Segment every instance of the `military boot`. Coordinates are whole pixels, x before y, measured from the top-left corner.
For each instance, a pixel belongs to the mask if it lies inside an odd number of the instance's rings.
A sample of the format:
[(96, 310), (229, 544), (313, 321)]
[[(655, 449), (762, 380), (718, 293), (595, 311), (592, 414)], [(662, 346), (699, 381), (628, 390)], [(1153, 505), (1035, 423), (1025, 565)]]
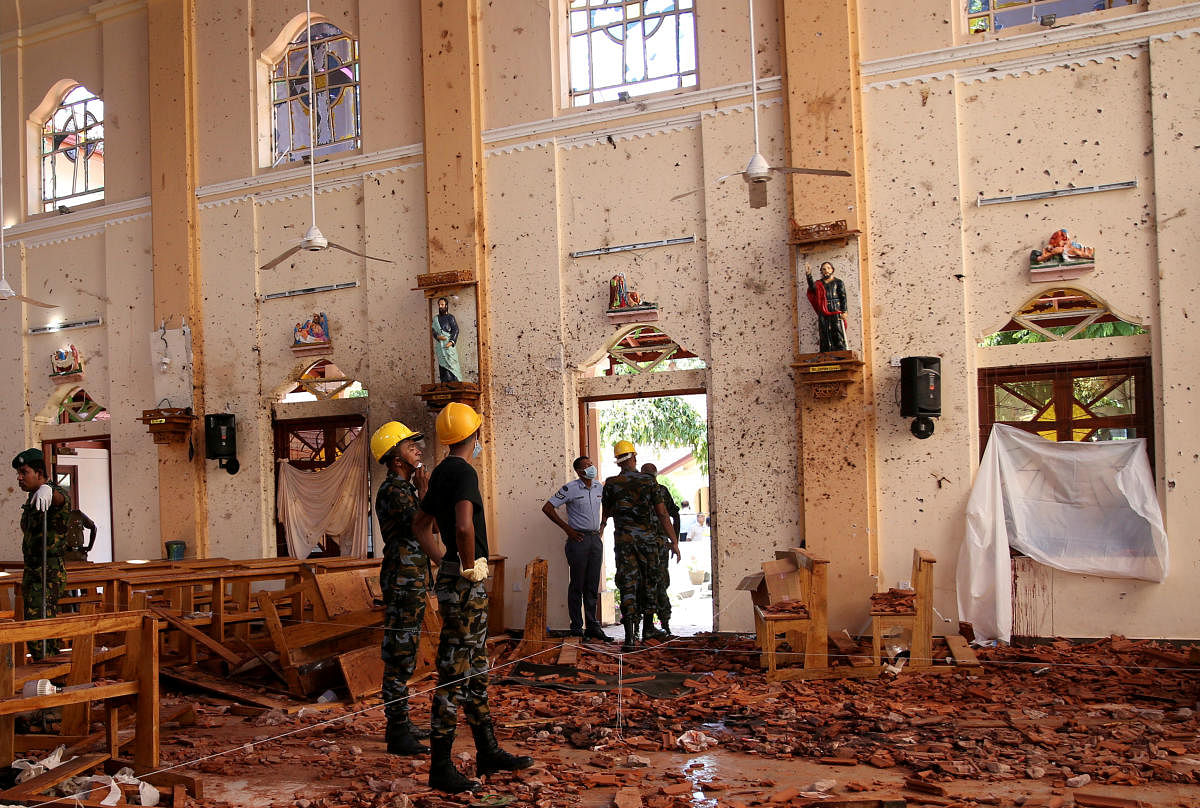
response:
[(407, 719), (401, 722), (389, 720), (386, 731), (387, 753), (395, 755), (410, 756), (422, 754), (430, 751), (428, 747), (418, 742), (414, 726)]
[(431, 738), (431, 762), (428, 783), (431, 788), (448, 793), (459, 793), (465, 791), (474, 791), (483, 785), (478, 781), (465, 776), (457, 769), (452, 760), (451, 753), (454, 736), (447, 738)]
[(638, 642), (638, 624), (636, 618), (631, 618), (623, 621), (623, 625), (625, 633), (625, 639), (622, 648), (622, 652), (630, 652), (636, 649)]
[(530, 757), (514, 755), (500, 748), (494, 734), (493, 723), (489, 719), (483, 723), (472, 727), (477, 753), (476, 764), (476, 772), (479, 777), (502, 771), (515, 771), (531, 767), (535, 761)]
[(643, 624), (642, 635), (643, 639), (665, 639), (666, 633), (655, 628), (652, 614), (646, 614), (643, 619)]

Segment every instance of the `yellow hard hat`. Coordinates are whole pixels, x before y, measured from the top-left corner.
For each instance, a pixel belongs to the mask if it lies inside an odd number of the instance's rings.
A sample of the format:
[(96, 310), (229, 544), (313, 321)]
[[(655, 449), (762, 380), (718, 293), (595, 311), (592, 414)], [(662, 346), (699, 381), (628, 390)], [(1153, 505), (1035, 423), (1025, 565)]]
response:
[(620, 440), (614, 444), (614, 457), (619, 458), (624, 455), (636, 453), (636, 449), (633, 443), (627, 440)]
[(410, 439), (423, 439), (423, 434), (415, 432), (399, 421), (389, 421), (376, 430), (371, 438), (370, 447), (372, 455), (376, 461), (382, 464), (390, 451), (404, 441)]
[(459, 443), (472, 435), (479, 429), (482, 422), (482, 416), (469, 405), (458, 402), (450, 402), (438, 415), (436, 421), (436, 430), (438, 439), (440, 443), (447, 446)]

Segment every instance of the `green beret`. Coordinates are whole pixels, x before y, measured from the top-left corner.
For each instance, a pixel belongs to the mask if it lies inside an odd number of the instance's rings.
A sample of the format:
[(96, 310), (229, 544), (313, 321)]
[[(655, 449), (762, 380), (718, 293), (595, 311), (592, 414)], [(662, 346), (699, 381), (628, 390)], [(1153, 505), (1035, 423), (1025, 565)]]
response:
[(12, 462), (12, 466), (15, 471), (22, 466), (27, 466), (35, 470), (39, 470), (45, 473), (45, 461), (44, 454), (40, 448), (30, 448), (21, 452), (15, 456)]

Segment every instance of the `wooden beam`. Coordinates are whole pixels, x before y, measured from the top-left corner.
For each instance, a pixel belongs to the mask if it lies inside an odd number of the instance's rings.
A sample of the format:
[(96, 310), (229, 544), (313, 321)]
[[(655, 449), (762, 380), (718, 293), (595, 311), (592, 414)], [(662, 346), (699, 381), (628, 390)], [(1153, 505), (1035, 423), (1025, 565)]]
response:
[(110, 757), (106, 752), (76, 757), (0, 793), (0, 799), (11, 800), (22, 800), (31, 798), (66, 780), (102, 764)]
[(150, 611), (169, 624), (222, 658), (232, 666), (236, 667), (243, 663), (243, 658), (195, 627), (190, 625), (184, 620), (176, 617), (156, 607), (152, 607)]

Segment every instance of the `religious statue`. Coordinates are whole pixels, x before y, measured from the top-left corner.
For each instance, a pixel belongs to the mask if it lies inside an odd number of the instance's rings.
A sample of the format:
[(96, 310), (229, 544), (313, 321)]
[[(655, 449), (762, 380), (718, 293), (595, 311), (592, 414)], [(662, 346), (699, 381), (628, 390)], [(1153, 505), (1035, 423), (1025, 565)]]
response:
[(294, 330), (294, 339), (293, 346), (323, 345), (331, 343), (327, 317), (324, 312), (313, 314), (310, 319), (302, 323), (296, 323)]
[(438, 299), (438, 313), (433, 317), (432, 330), (434, 341), (433, 346), (438, 365), (439, 381), (443, 383), (461, 381), (461, 374), (457, 345), (460, 331), (455, 316), (448, 311), (448, 298), (442, 297)]
[(627, 288), (626, 281), (624, 274), (616, 274), (610, 280), (610, 291), (608, 311), (612, 312), (630, 309), (647, 308), (657, 308), (657, 304), (647, 301), (642, 301), (638, 293)]
[(817, 314), (820, 352), (847, 351), (846, 330), (846, 321), (847, 297), (843, 281), (835, 276), (835, 270), (833, 264), (827, 261), (821, 264), (819, 270), (822, 278), (814, 281), (810, 268), (806, 261), (807, 296), (810, 303)]
[(70, 344), (68, 348), (60, 348), (53, 353), (51, 358), (52, 366), (51, 377), (66, 376), (82, 372), (83, 368), (79, 353), (75, 345)]
[(1057, 263), (1090, 262), (1094, 261), (1095, 255), (1094, 248), (1084, 246), (1070, 237), (1066, 228), (1055, 231), (1050, 237), (1046, 246), (1040, 250), (1031, 250), (1030, 259), (1031, 265), (1043, 264), (1051, 262)]

